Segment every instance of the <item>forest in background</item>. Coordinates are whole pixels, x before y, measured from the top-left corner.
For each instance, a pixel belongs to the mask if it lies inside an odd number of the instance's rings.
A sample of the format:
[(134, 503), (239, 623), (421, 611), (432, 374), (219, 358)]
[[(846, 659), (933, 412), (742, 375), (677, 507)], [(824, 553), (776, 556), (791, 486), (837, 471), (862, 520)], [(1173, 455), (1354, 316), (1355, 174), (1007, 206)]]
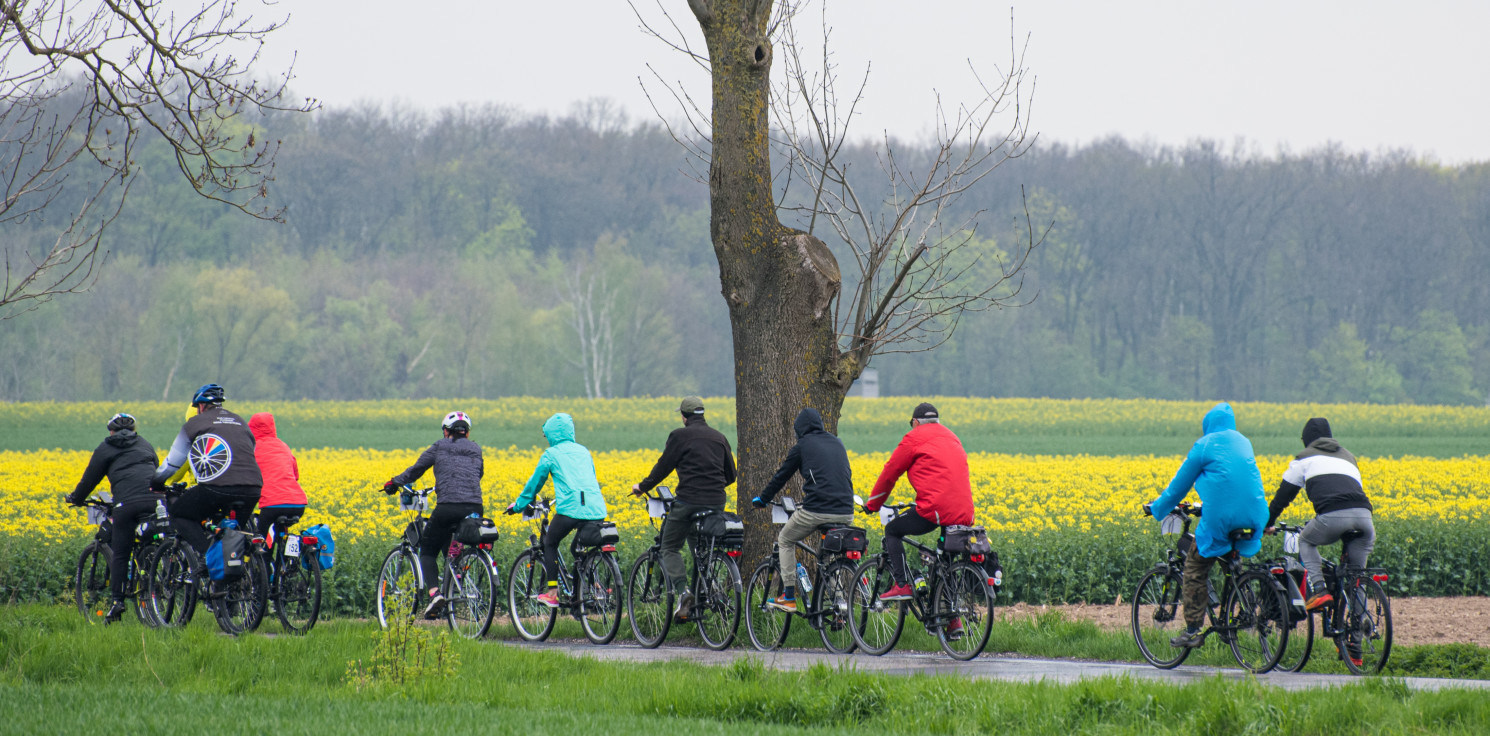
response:
[[(271, 196), (285, 209), (285, 224), (260, 221), (194, 195), (163, 146), (145, 146), (125, 211), (106, 233), (107, 265), (88, 293), (64, 296), (0, 324), (0, 400), (181, 399), (194, 385), (216, 380), (240, 398), (374, 399), (423, 397), (733, 395), (731, 332), (710, 244), (706, 188), (683, 150), (658, 123), (630, 121), (610, 103), (595, 99), (562, 116), (531, 115), (502, 107), (464, 107), (429, 113), (373, 105), (263, 118), (255, 129), (282, 142)], [(1490, 162), (1448, 167), (1403, 151), (1367, 153), (1331, 148), (1268, 152), (1209, 140), (1168, 148), (1115, 138), (1080, 146), (1043, 142), (978, 184), (945, 221), (960, 222), (981, 209), (971, 251), (991, 260), (1026, 238), (1026, 209), (1037, 230), (1050, 225), (1025, 274), (1024, 307), (964, 315), (952, 339), (933, 353), (887, 354), (876, 359), (882, 394), (1151, 398), (1485, 405), (1490, 384)], [(861, 199), (886, 202), (894, 193), (879, 171), (875, 144), (846, 151)], [(71, 209), (64, 197), (52, 216), (34, 217), (3, 232), (9, 254), (48, 242)], [(930, 149), (900, 140), (896, 154), (903, 163), (932, 155)], [(822, 230), (852, 287), (852, 257)]]

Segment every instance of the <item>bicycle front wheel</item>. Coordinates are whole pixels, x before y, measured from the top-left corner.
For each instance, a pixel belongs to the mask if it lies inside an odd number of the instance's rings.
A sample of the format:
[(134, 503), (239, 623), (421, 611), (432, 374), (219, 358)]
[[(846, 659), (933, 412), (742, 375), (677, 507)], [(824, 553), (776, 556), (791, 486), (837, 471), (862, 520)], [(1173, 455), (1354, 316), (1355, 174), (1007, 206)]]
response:
[(699, 579), (698, 592), (701, 612), (697, 621), (700, 635), (707, 647), (714, 650), (727, 649), (736, 637), (742, 613), (741, 576), (733, 559), (722, 554), (715, 554)]
[(1343, 617), (1344, 621), (1343, 633), (1337, 637), (1337, 646), (1342, 646), (1346, 666), (1355, 675), (1370, 675), (1379, 673), (1387, 663), (1392, 645), (1392, 619), (1389, 599), (1379, 583), (1365, 575), (1356, 578), (1347, 592)]
[(95, 540), (85, 547), (76, 566), (74, 578), (74, 597), (77, 608), (89, 623), (103, 623), (110, 602), (109, 565), (111, 550), (107, 544)]
[(195, 612), (198, 593), (198, 582), (193, 572), (201, 567), (196, 551), (178, 539), (172, 539), (160, 545), (151, 559), (145, 582), (151, 617), (161, 626), (171, 628), (183, 627), (189, 623)]
[(855, 584), (855, 564), (848, 560), (839, 558), (830, 563), (823, 572), (821, 585), (816, 593), (816, 608), (819, 618), (819, 633), (826, 648), (831, 652), (841, 654), (851, 653), (857, 648), (850, 622), (850, 596)]
[(157, 628), (161, 625), (156, 621), (149, 605), (146, 581), (150, 563), (159, 545), (151, 543), (138, 546), (130, 558), (130, 578), (126, 588), (128, 597), (133, 599), (133, 606), (137, 619), (147, 627)]
[(479, 548), (467, 547), (448, 563), (445, 577), (447, 602), (446, 616), (449, 627), (455, 633), (469, 639), (477, 639), (485, 635), (493, 619), (496, 605), (496, 587), (493, 562), (487, 552)]
[(579, 588), (576, 592), (582, 624), (588, 638), (593, 644), (602, 645), (610, 643), (618, 633), (621, 616), (621, 593), (623, 582), (622, 573), (612, 554), (608, 552), (592, 552), (584, 559)]
[(1299, 614), (1295, 612), (1291, 614), (1292, 626), (1288, 636), (1287, 645), (1275, 669), (1288, 672), (1299, 672), (1303, 670), (1311, 655), (1314, 637), (1314, 616), (1310, 613)]
[(401, 545), (393, 549), (385, 558), (380, 570), (375, 593), (376, 614), (381, 627), (386, 630), (392, 622), (400, 618), (412, 618), (417, 610), (424, 588), (420, 566), (416, 554), (411, 550)]
[(1253, 571), (1241, 575), (1229, 586), (1223, 610), (1223, 626), (1236, 661), (1244, 668), (1256, 674), (1261, 674), (1272, 670), (1286, 651), (1290, 629), (1288, 618), (1288, 601), (1280, 585), (1267, 572)]
[(636, 641), (645, 648), (655, 648), (665, 639), (672, 622), (673, 596), (669, 590), (660, 565), (660, 554), (655, 546), (638, 558), (631, 569), (627, 584), (627, 613)]
[(792, 614), (775, 608), (771, 604), (772, 600), (783, 591), (779, 571), (775, 565), (768, 561), (761, 564), (753, 572), (746, 590), (744, 613), (748, 636), (753, 646), (760, 651), (770, 651), (776, 649), (784, 642), (791, 624)]
[(508, 601), (513, 623), (520, 637), (528, 641), (544, 641), (551, 633), (557, 620), (557, 608), (551, 608), (535, 599), (546, 590), (546, 583), (543, 564), (540, 555), (529, 549), (521, 553), (514, 561), (509, 571)]
[(888, 559), (881, 553), (865, 560), (855, 571), (849, 598), (850, 629), (856, 643), (863, 652), (873, 655), (882, 655), (893, 649), (903, 631), (906, 609), (905, 601), (880, 601), (879, 596), (894, 586)]
[(223, 632), (232, 636), (237, 636), (254, 630), (262, 620), (267, 604), (267, 575), (260, 555), (250, 554), (245, 556), (242, 575), (232, 582), (216, 582), (209, 585), (209, 604)]
[(971, 660), (980, 654), (987, 645), (994, 616), (992, 591), (986, 581), (987, 575), (983, 569), (967, 562), (957, 562), (951, 566), (946, 576), (939, 580), (933, 594), (933, 619), (938, 622), (937, 635), (944, 652), (953, 658), (962, 661)]
[(1191, 652), (1189, 648), (1171, 646), (1170, 640), (1184, 630), (1182, 612), (1182, 575), (1168, 568), (1151, 570), (1141, 579), (1132, 600), (1131, 632), (1142, 655), (1150, 664), (1161, 669), (1171, 669), (1182, 663)]
[(281, 558), (281, 563), (276, 571), (274, 605), (277, 616), (286, 632), (295, 635), (304, 635), (314, 626), (318, 619), (322, 597), (322, 574), (318, 555), (310, 554), (302, 558), (291, 556)]

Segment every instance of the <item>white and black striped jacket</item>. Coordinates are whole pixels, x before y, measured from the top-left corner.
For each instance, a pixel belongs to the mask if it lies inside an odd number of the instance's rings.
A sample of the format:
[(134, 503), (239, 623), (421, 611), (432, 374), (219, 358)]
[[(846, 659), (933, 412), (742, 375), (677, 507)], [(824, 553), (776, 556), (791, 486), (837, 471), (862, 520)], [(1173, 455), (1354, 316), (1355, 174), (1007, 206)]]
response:
[(1373, 509), (1365, 493), (1355, 457), (1331, 437), (1322, 437), (1312, 443), (1290, 463), (1270, 504), (1268, 526), (1272, 526), (1282, 512), (1296, 497), (1300, 489), (1305, 489), (1317, 515), (1345, 509)]

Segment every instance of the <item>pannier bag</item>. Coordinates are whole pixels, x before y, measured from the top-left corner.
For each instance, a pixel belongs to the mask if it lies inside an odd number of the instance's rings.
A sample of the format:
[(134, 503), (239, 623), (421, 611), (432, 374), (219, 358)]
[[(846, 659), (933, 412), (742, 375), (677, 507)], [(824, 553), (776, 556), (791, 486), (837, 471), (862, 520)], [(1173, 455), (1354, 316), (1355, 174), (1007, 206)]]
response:
[[(301, 531), (301, 536), (314, 536), (318, 541), (317, 545), (318, 551), (318, 560), (320, 567), (324, 570), (330, 570), (335, 564), (335, 542), (330, 528), (323, 524), (315, 524)], [(302, 557), (303, 564), (308, 565), (308, 560)]]
[(403, 541), (409, 545), (417, 552), (420, 546), (421, 534), (421, 530), (418, 524), (414, 522), (410, 522), (406, 527), (403, 534)]
[(854, 551), (861, 552), (867, 550), (867, 535), (865, 529), (851, 526), (842, 526), (829, 529), (822, 534), (821, 545), (821, 550), (825, 552), (840, 553)]
[(457, 527), (455, 537), (458, 542), (468, 545), (491, 544), (499, 538), (499, 533), (492, 520), (473, 515), (461, 520)]
[(1177, 546), (1179, 551), (1183, 554), (1189, 556), (1196, 548), (1196, 540), (1193, 532), (1186, 532), (1180, 539)]
[(994, 588), (1001, 588), (1003, 584), (1003, 570), (997, 552), (990, 550), (985, 556), (983, 564), (987, 577), (994, 581)]
[(581, 525), (576, 533), (576, 543), (582, 547), (597, 547), (617, 544), (619, 540), (619, 534), (616, 526), (613, 522), (605, 521), (587, 521)]
[(215, 581), (231, 582), (242, 578), (245, 570), (245, 557), (248, 547), (249, 535), (235, 529), (223, 529), (218, 537), (212, 541), (206, 554), (205, 561), (210, 578)]
[(952, 525), (947, 527), (944, 536), (944, 549), (949, 553), (988, 554), (992, 550), (984, 528), (980, 526), (974, 526)]

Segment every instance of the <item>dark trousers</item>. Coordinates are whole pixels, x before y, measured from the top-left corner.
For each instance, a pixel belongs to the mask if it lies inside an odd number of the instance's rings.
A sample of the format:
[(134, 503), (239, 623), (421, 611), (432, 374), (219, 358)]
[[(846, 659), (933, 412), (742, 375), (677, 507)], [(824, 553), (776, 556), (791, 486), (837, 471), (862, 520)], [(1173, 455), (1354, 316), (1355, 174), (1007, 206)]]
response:
[(884, 527), (883, 547), (889, 558), (892, 576), (896, 583), (901, 585), (909, 583), (909, 569), (906, 561), (903, 537), (925, 534), (938, 529), (939, 525), (912, 512), (900, 516)]
[(112, 511), (112, 536), (110, 542), (111, 557), (110, 562), (110, 588), (113, 599), (119, 600), (125, 597), (130, 557), (133, 547), (136, 526), (154, 515), (157, 500), (163, 500), (164, 496), (152, 495), (147, 498), (133, 500), (116, 505)]
[(1186, 557), (1183, 573), (1182, 591), (1183, 613), (1187, 629), (1195, 630), (1203, 626), (1206, 613), (1209, 608), (1209, 595), (1207, 587), (1207, 581), (1212, 568), (1219, 558), (1209, 558), (1201, 556), (1197, 550), (1191, 550)]
[(547, 585), (551, 587), (557, 585), (558, 577), (558, 560), (559, 546), (563, 539), (573, 531), (588, 522), (556, 513), (548, 527), (542, 539), (544, 572)]
[(691, 516), (696, 512), (704, 510), (724, 511), (724, 504), (691, 504), (675, 500), (661, 529), (660, 542), (660, 561), (662, 569), (674, 594), (680, 594), (687, 589), (688, 577), (681, 550), (696, 526)]
[(234, 504), (241, 504), (242, 508), (237, 517), (246, 521), (259, 499), (261, 486), (222, 486), (198, 485), (188, 489), (173, 501), (170, 507), (173, 529), (200, 554), (205, 554), (210, 543), (207, 532), (202, 526), (202, 522), (218, 514), (227, 512)]
[[(305, 505), (282, 505), (260, 508), (256, 525), (256, 530), (260, 535), (268, 536), (272, 527), (282, 519), (292, 517), (303, 516)], [(286, 531), (290, 527), (286, 526)]]
[(460, 521), (472, 514), (479, 516), (483, 515), (483, 506), (479, 503), (439, 503), (431, 512), (420, 540), (420, 561), (426, 588), (438, 587), (439, 581), (437, 562), (438, 556), (445, 553), (450, 544), (454, 532)]

